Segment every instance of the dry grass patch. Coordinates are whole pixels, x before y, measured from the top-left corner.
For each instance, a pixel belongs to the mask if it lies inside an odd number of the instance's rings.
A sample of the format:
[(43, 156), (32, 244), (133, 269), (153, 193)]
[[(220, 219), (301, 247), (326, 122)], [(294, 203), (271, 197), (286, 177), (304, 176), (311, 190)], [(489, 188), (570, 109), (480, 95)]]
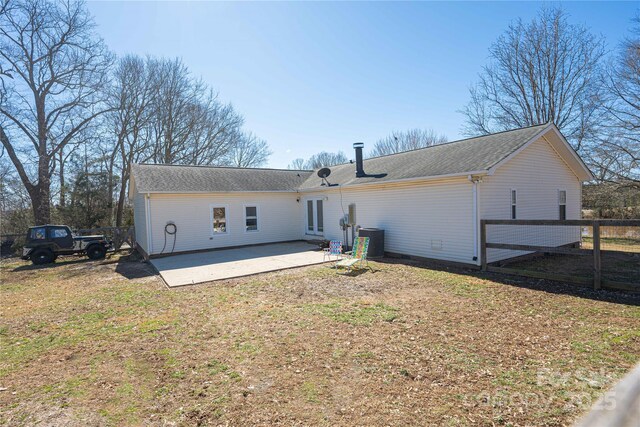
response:
[(598, 294), (568, 286), (459, 271), (433, 270), (417, 264), (373, 263), (375, 271), (353, 276), (340, 275), (326, 266), (304, 268), (172, 290), (166, 289), (145, 264), (128, 262), (69, 262), (35, 270), (23, 263), (2, 264), (0, 292), (0, 388), (0, 422), (9, 425), (222, 425), (567, 425), (588, 408), (590, 403), (636, 362), (640, 351), (640, 310), (638, 297), (606, 291)]

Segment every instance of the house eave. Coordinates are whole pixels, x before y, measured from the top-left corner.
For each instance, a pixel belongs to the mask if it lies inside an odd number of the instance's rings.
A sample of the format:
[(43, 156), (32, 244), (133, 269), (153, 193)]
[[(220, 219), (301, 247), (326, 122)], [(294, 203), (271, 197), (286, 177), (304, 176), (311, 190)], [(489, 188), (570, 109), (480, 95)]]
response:
[(488, 170), (480, 170), (478, 171), (469, 171), (451, 174), (440, 175), (425, 177), (415, 177), (382, 181), (378, 182), (354, 183), (330, 186), (321, 186), (310, 188), (300, 189), (299, 192), (303, 193), (323, 191), (333, 190), (339, 187), (344, 188), (356, 188), (372, 186), (377, 186), (389, 184), (404, 183), (409, 183), (413, 182), (418, 183), (445, 180), (455, 178), (466, 178), (470, 175), (477, 176), (488, 175)]
[[(532, 144), (542, 138), (554, 149), (560, 158), (564, 161), (567, 166), (579, 180), (583, 182), (593, 180), (594, 176), (577, 153), (575, 151), (553, 123), (549, 124), (520, 147), (512, 153), (501, 160), (489, 168), (488, 175), (492, 175), (503, 165), (508, 162)], [(564, 155), (558, 151), (558, 147), (546, 137), (551, 131), (563, 147)]]
[(507, 156), (500, 160), (490, 167), (488, 171), (488, 175), (494, 175), (497, 169), (503, 165), (508, 162), (524, 150), (531, 144), (536, 141), (547, 132), (553, 125), (550, 123), (532, 137), (524, 144)]
[[(576, 162), (579, 166), (578, 171), (576, 171), (570, 166), (569, 166), (576, 174), (580, 180), (584, 182), (593, 180), (596, 178), (591, 171), (587, 166), (582, 159), (568, 142), (564, 136), (555, 125), (552, 125), (552, 128), (556, 136), (563, 144), (567, 150), (570, 154), (571, 159)], [(583, 175), (581, 177), (579, 172), (583, 172)]]
[(137, 190), (141, 193), (148, 194), (222, 194), (227, 194), (244, 193), (248, 194), (257, 193), (297, 193), (297, 190), (243, 190), (225, 191), (221, 190), (209, 191), (165, 191), (143, 190)]

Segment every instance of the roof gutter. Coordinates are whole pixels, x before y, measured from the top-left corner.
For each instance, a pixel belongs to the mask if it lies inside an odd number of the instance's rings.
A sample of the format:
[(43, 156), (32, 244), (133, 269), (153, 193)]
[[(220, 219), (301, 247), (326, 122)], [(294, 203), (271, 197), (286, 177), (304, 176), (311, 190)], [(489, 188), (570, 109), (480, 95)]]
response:
[(489, 175), (489, 170), (478, 170), (476, 171), (468, 171), (450, 174), (439, 175), (424, 177), (415, 177), (399, 179), (358, 183), (342, 184), (334, 186), (321, 186), (303, 189), (299, 188), (292, 190), (271, 190), (249, 191), (157, 191), (137, 189), (138, 192), (148, 194), (217, 194), (258, 193), (305, 193), (331, 190), (340, 187), (355, 188), (395, 183), (428, 182), (448, 179), (453, 178), (465, 178), (471, 175), (478, 176)]
[(153, 252), (152, 242), (153, 242), (152, 238), (151, 215), (151, 204), (150, 200), (151, 196), (148, 192), (145, 196), (146, 223), (147, 243), (147, 253), (150, 254)]
[(170, 191), (164, 191), (142, 190), (137, 190), (141, 193), (148, 194), (221, 194), (250, 193), (295, 193), (299, 191), (294, 189), (295, 190), (261, 190), (249, 191), (245, 190), (227, 191), (223, 191), (219, 190), (215, 191), (176, 191), (178, 190)]
[[(346, 184), (338, 185), (341, 187), (354, 188), (395, 183), (405, 183), (414, 182), (418, 183), (423, 182), (428, 182), (442, 180), (452, 178), (465, 178), (471, 175), (477, 176), (488, 175), (488, 170), (481, 170), (479, 171), (470, 171), (451, 174), (439, 175), (427, 177), (416, 177), (382, 181), (378, 182), (355, 183), (351, 184)], [(313, 192), (329, 190), (334, 188), (338, 188), (338, 186), (334, 187), (328, 187), (317, 187), (306, 189), (300, 189), (299, 192)]]
[(483, 182), (482, 177), (478, 176), (474, 176), (470, 174), (467, 178), (472, 184), (472, 212), (473, 234), (474, 238), (473, 249), (473, 261), (477, 264), (475, 265), (480, 265), (481, 261), (478, 256), (479, 250), (479, 217), (478, 184)]

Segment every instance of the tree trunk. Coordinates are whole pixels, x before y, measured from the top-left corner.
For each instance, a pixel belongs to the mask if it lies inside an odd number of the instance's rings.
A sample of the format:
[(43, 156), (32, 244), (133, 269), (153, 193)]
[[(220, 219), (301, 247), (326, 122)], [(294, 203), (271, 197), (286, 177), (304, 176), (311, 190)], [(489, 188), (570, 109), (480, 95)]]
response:
[(36, 111), (38, 134), (38, 183), (33, 187), (32, 206), (36, 225), (48, 224), (51, 220), (50, 209), (50, 181), (51, 177), (50, 170), (50, 158), (47, 154), (47, 146), (48, 140), (44, 99), (41, 97), (36, 97)]
[(48, 180), (45, 182), (39, 182), (38, 185), (34, 186), (29, 193), (31, 200), (35, 225), (43, 225), (51, 222), (50, 197), (50, 184)]
[(113, 225), (114, 221), (114, 173), (115, 159), (117, 152), (117, 144), (112, 151), (109, 158), (108, 169), (108, 192), (109, 224)]
[(123, 173), (117, 205), (116, 214), (116, 227), (122, 226), (123, 216), (124, 205), (126, 198), (127, 194), (126, 189), (127, 187), (128, 177), (125, 177), (125, 174)]
[(64, 170), (64, 162), (63, 151), (61, 150), (59, 154), (59, 181), (60, 187), (59, 206), (63, 209), (66, 205), (66, 194)]

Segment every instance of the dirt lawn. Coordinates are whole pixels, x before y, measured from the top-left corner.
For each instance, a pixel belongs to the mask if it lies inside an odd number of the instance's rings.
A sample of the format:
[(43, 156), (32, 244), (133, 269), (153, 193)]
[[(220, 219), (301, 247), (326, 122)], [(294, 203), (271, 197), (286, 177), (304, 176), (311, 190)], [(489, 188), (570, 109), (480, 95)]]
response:
[(72, 260), (39, 269), (22, 262), (2, 263), (0, 272), (0, 423), (7, 425), (78, 426), (163, 425), (568, 425), (588, 409), (591, 403), (637, 362), (640, 356), (640, 297), (605, 291), (597, 293), (573, 286), (457, 270), (434, 270), (418, 264), (372, 263), (376, 271), (352, 276), (341, 275), (323, 265), (171, 290), (165, 288), (145, 263), (110, 260), (101, 263)]
[[(526, 271), (543, 272), (554, 274), (570, 275), (576, 277), (586, 278), (592, 280), (594, 272), (593, 260), (593, 256), (577, 255), (553, 254), (526, 260), (516, 261), (508, 263), (505, 267), (521, 269)], [(618, 251), (603, 251), (601, 257), (602, 278), (606, 280), (614, 281), (633, 284), (640, 284), (640, 251), (633, 253)]]

